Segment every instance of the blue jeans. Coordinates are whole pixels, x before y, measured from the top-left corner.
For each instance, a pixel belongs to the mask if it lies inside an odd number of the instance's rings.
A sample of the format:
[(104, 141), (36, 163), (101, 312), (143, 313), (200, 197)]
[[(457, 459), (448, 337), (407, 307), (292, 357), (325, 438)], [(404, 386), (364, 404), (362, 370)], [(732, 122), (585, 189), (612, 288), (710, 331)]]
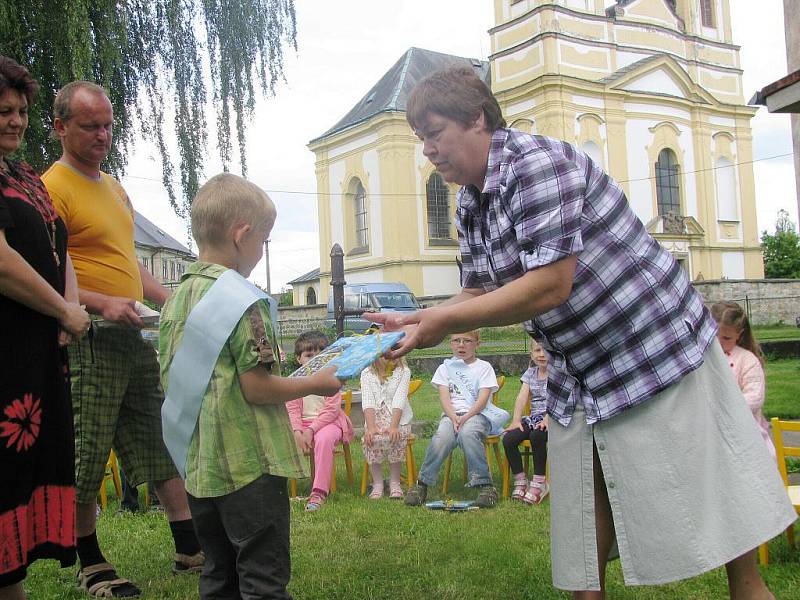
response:
[(438, 429), (432, 438), (426, 451), (425, 458), (418, 477), (419, 481), (429, 486), (435, 485), (437, 481), (440, 467), (456, 446), (460, 446), (464, 453), (468, 470), (468, 481), (467, 486), (472, 487), (493, 484), (485, 454), (484, 440), (491, 430), (491, 424), (485, 416), (479, 414), (470, 418), (456, 434), (451, 418), (444, 415), (440, 421)]

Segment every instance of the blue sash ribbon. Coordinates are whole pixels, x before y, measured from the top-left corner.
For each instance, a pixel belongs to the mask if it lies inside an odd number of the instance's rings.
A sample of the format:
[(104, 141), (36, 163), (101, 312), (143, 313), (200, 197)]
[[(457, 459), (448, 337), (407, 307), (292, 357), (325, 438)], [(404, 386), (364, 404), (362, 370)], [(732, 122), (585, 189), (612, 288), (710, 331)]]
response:
[(236, 326), (247, 309), (258, 300), (265, 299), (269, 304), (273, 327), (277, 321), (277, 303), (263, 291), (252, 284), (234, 270), (230, 269), (221, 275), (190, 312), (185, 323), (183, 336), (178, 346), (169, 371), (169, 389), (161, 409), (163, 436), (166, 447), (181, 477), (185, 480), (188, 449), (198, 421), (203, 398), (221, 351)]
[[(463, 360), (452, 358), (444, 361), (450, 381), (454, 384), (464, 398), (469, 400), (473, 405), (477, 400), (478, 394), (477, 394), (479, 382), (475, 380), (468, 366)], [(493, 393), (488, 400), (486, 406), (481, 412), (489, 421), (491, 425), (490, 435), (499, 435), (510, 416), (508, 412), (494, 404), (493, 399)]]

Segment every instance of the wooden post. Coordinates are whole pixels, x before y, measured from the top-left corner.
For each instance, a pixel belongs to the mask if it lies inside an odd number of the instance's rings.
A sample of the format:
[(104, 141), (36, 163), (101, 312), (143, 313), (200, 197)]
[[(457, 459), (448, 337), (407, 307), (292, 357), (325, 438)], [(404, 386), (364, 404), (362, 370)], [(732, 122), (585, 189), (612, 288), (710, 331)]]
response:
[(331, 285), (333, 288), (333, 312), (336, 324), (336, 335), (337, 339), (343, 335), (344, 329), (344, 286), (346, 282), (344, 278), (343, 251), (340, 245), (337, 243), (333, 245), (330, 253), (331, 263)]

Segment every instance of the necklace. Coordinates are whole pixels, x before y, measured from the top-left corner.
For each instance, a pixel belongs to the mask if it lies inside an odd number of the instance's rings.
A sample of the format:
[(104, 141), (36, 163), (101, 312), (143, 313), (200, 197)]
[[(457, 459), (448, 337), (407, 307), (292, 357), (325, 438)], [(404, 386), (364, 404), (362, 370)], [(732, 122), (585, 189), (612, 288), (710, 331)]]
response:
[(61, 263), (58, 254), (56, 246), (56, 226), (55, 221), (47, 222), (43, 221), (47, 232), (50, 244), (51, 249), (56, 266), (59, 267)]

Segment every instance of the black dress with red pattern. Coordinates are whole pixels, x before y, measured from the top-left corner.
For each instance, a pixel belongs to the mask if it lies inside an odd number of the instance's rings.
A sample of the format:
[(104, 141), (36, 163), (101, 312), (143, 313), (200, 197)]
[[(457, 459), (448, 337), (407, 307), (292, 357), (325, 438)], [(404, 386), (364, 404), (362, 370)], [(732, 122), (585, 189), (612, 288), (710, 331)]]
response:
[[(0, 292), (0, 461), (0, 587), (17, 583), (25, 577), (27, 567), (38, 558), (55, 558), (65, 566), (75, 563), (74, 439), (65, 352), (58, 346), (58, 322), (5, 296)], [(64, 225), (54, 212), (50, 198), (37, 174), (25, 163), (7, 161), (8, 171), (0, 170), (0, 226), (10, 247), (14, 249), (59, 293), (64, 293), (67, 234)]]

